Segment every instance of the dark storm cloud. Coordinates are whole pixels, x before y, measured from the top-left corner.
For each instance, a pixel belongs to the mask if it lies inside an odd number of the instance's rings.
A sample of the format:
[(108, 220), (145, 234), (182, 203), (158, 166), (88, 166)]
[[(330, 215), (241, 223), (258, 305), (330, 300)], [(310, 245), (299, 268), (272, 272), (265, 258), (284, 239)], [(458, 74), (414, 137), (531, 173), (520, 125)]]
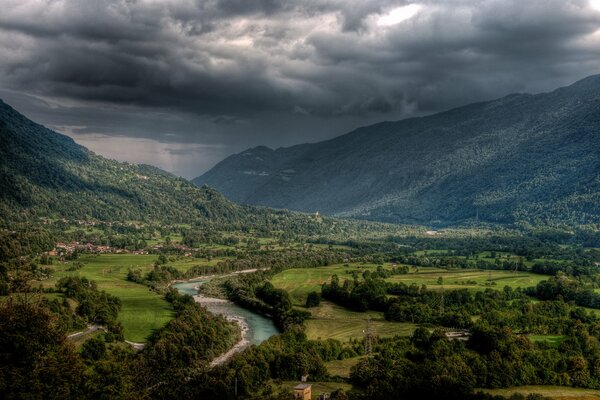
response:
[[(183, 168), (170, 158), (160, 165), (190, 177), (202, 172), (219, 158), (253, 144), (284, 145), (327, 138), (358, 125), (427, 113), (520, 91), (540, 92), (600, 72), (600, 2), (596, 0), (530, 0), (430, 1), (302, 0), (295, 1), (207, 0), (120, 0), (3, 0), (0, 23), (0, 95), (17, 103), (16, 107), (29, 116), (78, 138), (94, 137), (96, 145), (112, 137), (136, 139), (135, 148), (157, 149), (186, 160)], [(192, 157), (200, 154), (204, 160), (194, 161)]]

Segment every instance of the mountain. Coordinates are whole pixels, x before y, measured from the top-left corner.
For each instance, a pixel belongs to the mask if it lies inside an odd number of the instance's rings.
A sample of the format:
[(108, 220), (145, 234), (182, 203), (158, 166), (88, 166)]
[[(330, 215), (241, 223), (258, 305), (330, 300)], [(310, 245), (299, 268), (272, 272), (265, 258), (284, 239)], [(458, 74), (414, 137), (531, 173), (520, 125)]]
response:
[(328, 141), (272, 150), (263, 146), (250, 149), (229, 157), (201, 176), (193, 180), (197, 185), (210, 185), (237, 202), (342, 216), (405, 223), (450, 224), (472, 220), (506, 223), (525, 221), (537, 223), (600, 223), (600, 75), (586, 78), (570, 86), (539, 95), (515, 94), (492, 101), (473, 104), (429, 116), (367, 126)]
[(214, 189), (197, 187), (183, 178), (179, 178), (152, 166), (116, 162), (99, 156), (74, 142), (71, 138), (57, 133), (31, 121), (0, 100), (0, 204), (0, 221), (22, 220), (39, 217), (72, 218), (94, 218), (110, 221), (121, 220), (182, 222), (209, 219), (215, 221), (240, 219), (244, 214), (244, 210), (226, 199)]

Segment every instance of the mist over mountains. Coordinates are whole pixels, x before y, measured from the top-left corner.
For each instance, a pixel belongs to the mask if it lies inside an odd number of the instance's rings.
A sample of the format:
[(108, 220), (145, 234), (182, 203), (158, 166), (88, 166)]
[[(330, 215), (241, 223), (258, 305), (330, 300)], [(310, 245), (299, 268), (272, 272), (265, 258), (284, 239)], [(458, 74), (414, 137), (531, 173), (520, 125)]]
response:
[(193, 181), (198, 185), (210, 185), (235, 202), (381, 221), (446, 225), (474, 220), (499, 223), (522, 221), (533, 223), (588, 223), (600, 221), (600, 75), (595, 75), (549, 93), (536, 94), (514, 94), (492, 101), (472, 104), (429, 116), (382, 123), (360, 128), (331, 140), (274, 150), (261, 146), (230, 156)]

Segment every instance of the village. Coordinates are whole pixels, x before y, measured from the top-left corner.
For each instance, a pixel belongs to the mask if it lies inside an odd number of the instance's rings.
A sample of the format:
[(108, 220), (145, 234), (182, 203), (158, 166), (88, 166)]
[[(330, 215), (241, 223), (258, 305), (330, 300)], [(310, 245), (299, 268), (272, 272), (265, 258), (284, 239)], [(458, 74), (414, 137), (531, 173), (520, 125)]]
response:
[[(144, 249), (131, 250), (104, 245), (98, 245), (90, 243), (81, 243), (77, 241), (72, 241), (68, 243), (60, 242), (56, 243), (53, 249), (45, 253), (49, 256), (55, 256), (64, 259), (68, 258), (77, 253), (102, 254), (132, 254), (145, 255), (158, 252), (164, 247), (162, 244), (157, 244)], [(174, 244), (169, 247), (181, 251), (185, 257), (192, 257), (194, 249), (184, 245)]]

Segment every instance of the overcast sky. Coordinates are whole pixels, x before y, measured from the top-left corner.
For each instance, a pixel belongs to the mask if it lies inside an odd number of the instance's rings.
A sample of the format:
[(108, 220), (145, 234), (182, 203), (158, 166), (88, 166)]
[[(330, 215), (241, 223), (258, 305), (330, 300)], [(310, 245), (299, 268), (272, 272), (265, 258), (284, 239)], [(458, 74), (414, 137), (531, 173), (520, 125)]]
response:
[(366, 124), (426, 114), (515, 92), (541, 93), (600, 72), (600, 0), (453, 0), (412, 2), (387, 0), (221, 0), (0, 0), (0, 98), (34, 120), (68, 135), (94, 151), (109, 158), (153, 164), (190, 179), (200, 174), (228, 155), (258, 145), (277, 147), (331, 138)]

